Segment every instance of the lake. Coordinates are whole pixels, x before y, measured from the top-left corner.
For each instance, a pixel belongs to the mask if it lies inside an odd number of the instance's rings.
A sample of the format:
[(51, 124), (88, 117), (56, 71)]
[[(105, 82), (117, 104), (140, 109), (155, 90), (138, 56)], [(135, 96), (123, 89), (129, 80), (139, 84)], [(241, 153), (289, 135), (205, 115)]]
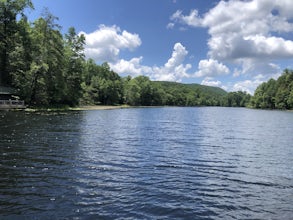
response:
[(240, 108), (200, 107), (167, 107), (165, 108), (138, 108), (92, 111), (48, 112), (31, 113), (25, 112), (0, 112), (0, 219), (293, 219), (293, 112), (257, 110)]

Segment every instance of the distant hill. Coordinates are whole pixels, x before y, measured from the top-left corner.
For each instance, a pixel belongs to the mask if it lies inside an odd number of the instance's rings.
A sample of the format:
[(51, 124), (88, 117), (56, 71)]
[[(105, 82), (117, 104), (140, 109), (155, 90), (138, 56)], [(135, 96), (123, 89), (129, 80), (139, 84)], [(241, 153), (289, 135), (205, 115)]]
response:
[(227, 94), (227, 92), (221, 88), (217, 87), (203, 85), (197, 84), (182, 84), (189, 87), (193, 89), (197, 89), (198, 88), (203, 91), (208, 93), (216, 95), (223, 96)]
[(162, 81), (153, 81), (152, 83), (157, 87), (162, 88), (167, 95), (167, 99), (166, 104), (169, 105), (179, 105), (196, 106), (200, 105), (217, 106), (222, 105), (224, 99), (228, 93), (224, 90), (220, 88), (216, 87), (208, 86), (197, 84), (186, 84), (174, 82)]
[(164, 81), (153, 81), (154, 85), (155, 84), (161, 85), (164, 89), (168, 90), (169, 89), (177, 89), (189, 91), (198, 92), (204, 93), (217, 96), (223, 96), (227, 95), (227, 92), (224, 90), (218, 87), (209, 86), (197, 84), (196, 83), (188, 84), (180, 83), (176, 82)]

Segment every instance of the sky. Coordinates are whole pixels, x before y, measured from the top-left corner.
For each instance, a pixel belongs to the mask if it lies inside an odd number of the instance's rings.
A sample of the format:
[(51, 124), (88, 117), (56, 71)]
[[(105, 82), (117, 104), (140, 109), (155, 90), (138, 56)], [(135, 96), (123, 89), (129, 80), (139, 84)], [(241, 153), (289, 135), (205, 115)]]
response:
[(82, 34), (86, 37), (85, 54), (87, 59), (94, 59), (98, 65), (108, 61), (110, 68), (123, 77), (129, 75), (133, 77), (140, 75), (148, 76), (152, 80), (174, 81), (185, 83), (196, 83), (204, 85), (221, 87), (227, 91), (246, 91), (252, 95), (258, 85), (272, 78), (278, 78), (286, 67), (293, 70), (293, 0), (228, 0), (224, 1), (214, 0), (33, 0), (35, 10), (28, 10), (27, 14), (31, 22), (39, 18), (46, 7), (55, 16), (59, 18), (58, 24), (62, 25), (62, 33), (66, 33), (69, 27), (75, 27), (77, 33)]

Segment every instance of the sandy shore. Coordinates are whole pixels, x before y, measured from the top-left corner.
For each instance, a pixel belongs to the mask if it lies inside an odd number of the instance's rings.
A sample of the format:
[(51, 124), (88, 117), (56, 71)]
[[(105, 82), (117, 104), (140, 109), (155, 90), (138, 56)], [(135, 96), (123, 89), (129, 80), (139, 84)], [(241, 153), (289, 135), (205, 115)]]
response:
[(71, 109), (74, 110), (109, 110), (116, 109), (129, 108), (131, 107), (127, 105), (115, 106), (99, 105), (96, 105), (92, 106), (81, 106), (74, 108)]

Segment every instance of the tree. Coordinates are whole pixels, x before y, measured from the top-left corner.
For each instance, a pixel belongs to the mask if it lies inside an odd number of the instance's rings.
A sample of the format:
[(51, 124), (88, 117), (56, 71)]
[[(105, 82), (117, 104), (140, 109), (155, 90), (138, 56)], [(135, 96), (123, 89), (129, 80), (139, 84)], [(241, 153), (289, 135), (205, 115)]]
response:
[(15, 57), (13, 53), (17, 48), (17, 40), (19, 44), (19, 39), (20, 35), (17, 33), (21, 30), (19, 24), (17, 21), (17, 16), (20, 15), (24, 20), (25, 16), (24, 13), (24, 9), (28, 7), (33, 9), (33, 5), (30, 0), (1, 0), (0, 3), (0, 74), (1, 72), (0, 79), (0, 84), (8, 85), (12, 85), (12, 77), (10, 73), (12, 64), (11, 63)]
[(159, 105), (165, 105), (166, 103), (166, 93), (163, 89), (161, 85), (156, 84), (152, 83), (153, 85), (153, 96), (152, 105), (158, 106)]
[(283, 109), (292, 109), (292, 103), (293, 97), (292, 99), (293, 94), (292, 93), (293, 71), (291, 70), (285, 70), (284, 72), (277, 80), (271, 79), (267, 82), (265, 82), (258, 86), (253, 97), (252, 96), (251, 103), (252, 107), (259, 108), (267, 108), (274, 109), (272, 108)]
[(228, 93), (227, 97), (226, 106), (231, 107), (247, 107), (249, 104), (251, 96), (247, 93), (242, 91), (238, 91), (236, 92), (232, 92)]
[(35, 21), (32, 30), (31, 35), (33, 48), (32, 53), (33, 60), (32, 61), (30, 70), (28, 74), (31, 84), (31, 94), (29, 104), (38, 105), (45, 105), (60, 104), (63, 102), (65, 83), (63, 74), (64, 72), (64, 49), (63, 38), (60, 32), (60, 27), (54, 22), (58, 19), (52, 15), (47, 10), (42, 18)]
[(276, 87), (276, 81), (274, 79), (270, 79), (265, 85), (265, 90), (263, 96), (263, 107), (266, 108), (274, 109), (275, 107), (275, 103)]
[(134, 106), (141, 105), (141, 87), (139, 85), (137, 80), (131, 79), (133, 80), (128, 81), (126, 85), (125, 86), (126, 89), (125, 94), (126, 104), (132, 105)]
[(27, 102), (29, 101), (28, 98), (30, 95), (30, 82), (28, 78), (28, 74), (32, 61), (32, 42), (30, 34), (31, 33), (31, 29), (30, 25), (24, 17), (18, 22), (19, 30), (16, 34), (15, 50), (9, 53), (10, 60), (10, 66), (9, 70), (11, 78), (11, 85), (16, 88), (17, 94), (19, 97)]
[(89, 86), (91, 84), (91, 80), (94, 75), (96, 74), (97, 70), (97, 66), (93, 59), (88, 59), (84, 64), (82, 78), (83, 83), (87, 86)]
[(151, 106), (153, 103), (153, 88), (152, 86), (149, 78), (145, 76), (139, 76), (134, 79), (136, 81), (140, 88), (140, 104), (144, 106)]
[(289, 99), (291, 91), (290, 90), (290, 84), (292, 83), (293, 79), (293, 71), (286, 69), (282, 75), (282, 76), (279, 77), (277, 81), (277, 90), (275, 99), (276, 103), (276, 107), (279, 109), (289, 109), (289, 105), (290, 101)]
[(82, 81), (82, 76), (84, 69), (84, 49), (85, 39), (84, 35), (77, 35), (74, 28), (72, 26), (68, 32), (65, 36), (65, 74), (65, 95), (64, 102), (69, 104), (73, 106), (78, 104), (79, 100), (82, 96), (82, 89), (81, 85)]
[(86, 104), (94, 103), (95, 104), (102, 104), (106, 105), (121, 104), (123, 103), (124, 95), (124, 87), (123, 82), (119, 75), (111, 70), (108, 64), (104, 63), (100, 66), (95, 64), (93, 60), (88, 60), (85, 64), (84, 72), (83, 77), (84, 82), (82, 84), (83, 92), (83, 96), (81, 101)]
[(290, 93), (288, 98), (287, 102), (289, 109), (293, 109), (293, 81), (292, 81), (289, 86)]

